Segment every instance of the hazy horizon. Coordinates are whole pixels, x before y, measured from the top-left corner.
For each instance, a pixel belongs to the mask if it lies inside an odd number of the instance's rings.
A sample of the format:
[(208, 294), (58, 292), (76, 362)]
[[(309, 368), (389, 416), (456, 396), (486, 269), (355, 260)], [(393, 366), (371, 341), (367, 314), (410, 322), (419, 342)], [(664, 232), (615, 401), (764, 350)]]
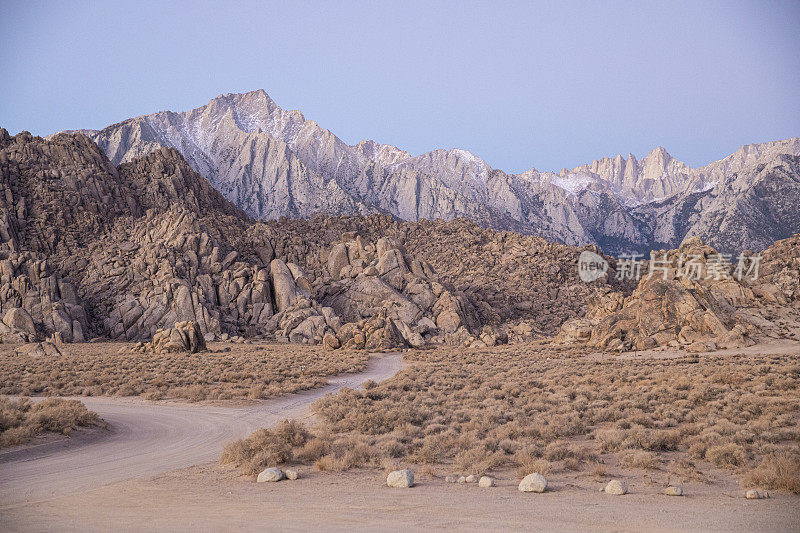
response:
[(0, 3), (0, 91), (0, 125), (14, 134), (25, 129), (40, 136), (66, 129), (98, 129), (128, 118), (164, 110), (185, 111), (202, 106), (218, 95), (264, 89), (283, 109), (297, 109), (350, 144), (366, 139), (396, 146), (415, 155), (435, 149), (462, 148), (480, 156), (492, 167), (514, 173), (536, 168), (557, 171), (618, 154), (642, 157), (658, 146), (695, 168), (727, 156), (742, 145), (800, 136), (800, 59), (797, 55), (800, 3), (742, 2), (696, 6), (686, 2), (643, 6), (627, 3), (549, 5), (506, 3), (499, 7), (449, 3), (417, 4), (407, 9), (391, 5), (302, 3), (292, 6), (239, 3), (235, 9), (208, 3), (143, 4), (78, 2), (68, 5)]

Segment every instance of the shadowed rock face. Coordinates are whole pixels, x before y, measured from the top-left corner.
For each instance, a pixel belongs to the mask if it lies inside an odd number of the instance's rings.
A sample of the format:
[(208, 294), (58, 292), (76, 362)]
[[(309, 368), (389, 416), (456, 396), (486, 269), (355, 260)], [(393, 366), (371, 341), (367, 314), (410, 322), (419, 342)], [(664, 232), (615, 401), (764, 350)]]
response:
[[(339, 215), (389, 214), (403, 220), (470, 218), (479, 225), (541, 236), (571, 245), (597, 244), (610, 253), (643, 252), (662, 247), (675, 248), (686, 238), (696, 235), (726, 251), (763, 248), (788, 234), (785, 222), (797, 219), (799, 209), (775, 194), (775, 180), (761, 180), (762, 165), (770, 166), (784, 155), (800, 156), (800, 138), (744, 146), (724, 159), (694, 170), (671, 156), (660, 146), (639, 160), (634, 155), (607, 157), (559, 173), (534, 170), (512, 175), (490, 167), (482, 159), (462, 149), (438, 150), (414, 156), (396, 147), (365, 140), (352, 147), (297, 111), (282, 110), (263, 90), (248, 93), (223, 95), (192, 111), (177, 113), (167, 111), (129, 119), (99, 131), (83, 130), (106, 152), (113, 165), (131, 161), (164, 146), (178, 149), (192, 168), (207, 178), (226, 198), (255, 218), (306, 217), (316, 213)], [(788, 165), (785, 177), (797, 179), (796, 165)], [(736, 205), (743, 206), (740, 212), (728, 212)], [(788, 231), (800, 231), (796, 222)]]

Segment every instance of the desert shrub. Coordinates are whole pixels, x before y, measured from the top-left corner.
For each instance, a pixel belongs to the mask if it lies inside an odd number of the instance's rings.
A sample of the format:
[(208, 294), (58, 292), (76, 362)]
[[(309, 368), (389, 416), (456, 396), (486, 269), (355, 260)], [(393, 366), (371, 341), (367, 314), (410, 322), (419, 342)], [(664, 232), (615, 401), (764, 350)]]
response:
[(603, 429), (595, 432), (594, 437), (595, 441), (598, 445), (601, 451), (606, 452), (613, 451), (617, 451), (622, 448), (625, 437), (625, 431), (618, 429)]
[(728, 443), (709, 447), (705, 452), (705, 459), (716, 466), (724, 468), (736, 468), (743, 465), (747, 459), (747, 455), (745, 449), (741, 446), (734, 443)]
[(130, 396), (143, 395), (151, 399), (184, 399), (189, 401), (220, 400), (238, 398), (261, 399), (324, 386), (327, 382), (325, 377), (346, 372), (363, 371), (370, 354), (363, 350), (326, 350), (319, 346), (262, 344), (235, 344), (229, 351), (217, 350), (190, 357), (180, 353), (158, 354), (118, 351), (129, 346), (119, 343), (84, 343), (68, 357), (44, 356), (35, 359), (17, 356), (12, 346), (0, 344), (0, 394), (15, 395), (45, 394), (56, 396), (76, 395), (99, 396)]
[(33, 403), (27, 398), (22, 398), (15, 400), (0, 397), (0, 447), (22, 444), (37, 435), (49, 432), (59, 433), (68, 435), (71, 431), (80, 426), (86, 427), (99, 424), (100, 420), (97, 414), (89, 411), (80, 401), (55, 398), (48, 398), (37, 403)]
[(667, 451), (676, 449), (680, 441), (680, 432), (673, 430), (654, 430), (643, 428), (634, 428), (627, 431), (623, 444), (623, 448), (637, 448), (652, 451)]
[(291, 461), (294, 456), (294, 449), (305, 445), (309, 438), (309, 433), (301, 423), (293, 420), (284, 420), (272, 429), (262, 429), (258, 430), (246, 438), (228, 444), (224, 449), (220, 460), (221, 464), (233, 464), (241, 469), (244, 473), (254, 475), (266, 468)]
[(599, 461), (596, 461), (591, 464), (589, 471), (589, 475), (599, 480), (600, 479), (608, 475), (607, 468), (605, 464)]
[(457, 453), (454, 458), (454, 464), (460, 471), (469, 474), (482, 475), (492, 469), (504, 463), (503, 457), (496, 453), (487, 451), (484, 447), (477, 446)]
[(319, 470), (326, 471), (342, 471), (360, 467), (375, 466), (379, 464), (379, 456), (373, 447), (359, 438), (352, 436), (348, 436), (337, 440), (332, 443), (329, 453), (318, 459), (314, 464)]
[[(645, 358), (633, 360), (587, 358), (581, 350), (533, 343), (482, 350), (443, 348), (405, 352), (404, 359), (411, 364), (393, 378), (361, 390), (346, 389), (317, 401), (312, 407), (322, 423), (307, 444), (295, 451), (295, 458), (328, 469), (342, 469), (348, 465), (415, 464), (478, 473), (509, 466), (522, 475), (558, 468), (599, 469), (600, 454), (617, 454), (620, 463), (630, 468), (662, 468), (685, 479), (702, 479), (702, 474), (689, 459), (704, 459), (700, 467), (740, 468), (747, 466), (748, 458), (795, 447), (800, 439), (800, 380), (785, 377), (785, 369), (798, 366), (790, 355), (705, 356), (701, 358)], [(335, 451), (335, 445), (351, 437), (370, 448), (372, 453), (346, 459), (344, 453)]]
[(656, 454), (648, 451), (640, 450), (626, 450), (619, 455), (619, 465), (624, 468), (633, 468), (649, 470), (654, 470), (659, 468), (659, 461)]
[(771, 453), (763, 457), (759, 465), (745, 474), (743, 478), (743, 485), (747, 487), (760, 487), (768, 489), (781, 490), (800, 494), (800, 453), (783, 451), (776, 453)]
[(538, 457), (532, 454), (527, 450), (520, 450), (514, 456), (514, 463), (518, 464), (517, 472), (517, 476), (521, 479), (532, 473), (539, 473), (543, 475), (549, 474), (552, 470), (552, 463), (544, 458)]
[(414, 452), (409, 455), (409, 459), (418, 464), (439, 464), (445, 461), (450, 452), (452, 444), (448, 436), (439, 434), (438, 436), (432, 436), (424, 439), (421, 445)]
[(555, 461), (569, 459), (575, 459), (581, 461), (595, 458), (595, 455), (587, 447), (574, 444), (559, 442), (552, 442), (545, 447), (544, 457), (549, 461)]
[(304, 463), (313, 463), (321, 458), (330, 452), (330, 442), (328, 439), (315, 436), (309, 440), (298, 450), (294, 452), (295, 459), (299, 462)]

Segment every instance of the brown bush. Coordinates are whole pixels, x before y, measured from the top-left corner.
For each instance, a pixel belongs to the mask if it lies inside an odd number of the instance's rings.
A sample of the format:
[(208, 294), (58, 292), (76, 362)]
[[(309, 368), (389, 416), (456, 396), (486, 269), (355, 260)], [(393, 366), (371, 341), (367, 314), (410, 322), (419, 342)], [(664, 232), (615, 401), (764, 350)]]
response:
[(722, 444), (724, 445), (712, 446), (705, 451), (705, 459), (719, 467), (732, 469), (743, 465), (747, 459), (747, 455), (745, 450), (742, 446), (732, 443)]
[(745, 474), (743, 480), (743, 486), (748, 487), (759, 487), (767, 489), (782, 490), (800, 494), (800, 455), (797, 451), (785, 452), (771, 453), (763, 458), (758, 466)]
[(552, 464), (548, 460), (531, 455), (526, 449), (515, 454), (514, 461), (512, 461), (518, 465), (516, 472), (519, 480), (532, 473), (539, 473), (543, 475), (549, 474), (552, 470)]
[(588, 474), (598, 480), (602, 479), (608, 475), (608, 473), (606, 465), (598, 461), (596, 461), (590, 465)]
[(224, 449), (220, 460), (221, 464), (233, 464), (241, 469), (244, 473), (254, 475), (266, 468), (291, 461), (294, 456), (294, 449), (305, 445), (310, 436), (307, 430), (301, 423), (291, 420), (285, 420), (272, 429), (260, 429), (244, 439), (230, 443)]
[(653, 470), (658, 469), (660, 463), (657, 457), (654, 453), (642, 450), (626, 450), (619, 455), (619, 465), (625, 468), (633, 468), (649, 470)]
[[(581, 350), (536, 343), (480, 350), (443, 348), (406, 352), (405, 359), (410, 365), (393, 378), (361, 390), (346, 389), (317, 401), (313, 407), (322, 423), (311, 431), (315, 436), (303, 461), (325, 469), (391, 464), (443, 465), (449, 470), (478, 474), (501, 468), (514, 468), (519, 475), (563, 469), (606, 470), (596, 465), (616, 457), (620, 468), (665, 470), (686, 479), (704, 479), (691, 457), (709, 461), (697, 464), (704, 468), (744, 469), (751, 465), (751, 458), (796, 447), (800, 437), (800, 380), (785, 377), (797, 365), (789, 355), (704, 356), (700, 358), (589, 358)], [(369, 447), (371, 452), (352, 459), (333, 451), (336, 443), (349, 439)], [(735, 376), (748, 375), (747, 381)]]
[(34, 436), (49, 432), (59, 433), (67, 435), (75, 428), (92, 426), (101, 423), (97, 413), (90, 412), (80, 401), (49, 398), (33, 404), (29, 398), (21, 398), (17, 400), (6, 398), (0, 398), (0, 447), (22, 444), (28, 441)]

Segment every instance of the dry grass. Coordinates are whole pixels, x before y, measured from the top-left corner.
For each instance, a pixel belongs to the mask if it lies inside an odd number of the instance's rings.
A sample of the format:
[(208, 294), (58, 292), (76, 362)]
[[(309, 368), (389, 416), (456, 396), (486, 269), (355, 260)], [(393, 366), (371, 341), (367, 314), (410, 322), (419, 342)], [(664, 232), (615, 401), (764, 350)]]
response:
[(0, 447), (23, 444), (35, 436), (49, 432), (59, 433), (69, 435), (72, 430), (80, 426), (90, 426), (98, 424), (100, 420), (96, 413), (88, 411), (80, 401), (49, 398), (37, 403), (33, 403), (27, 398), (22, 398), (15, 400), (0, 397)]
[(294, 450), (303, 446), (309, 440), (309, 434), (303, 425), (295, 421), (285, 420), (272, 429), (260, 429), (246, 438), (227, 445), (224, 449), (220, 460), (222, 464), (234, 463), (241, 467), (244, 472), (250, 474), (256, 474), (268, 466), (292, 461), (295, 455)]
[[(317, 401), (314, 408), (322, 424), (312, 429), (311, 443), (320, 439), (313, 463), (324, 469), (340, 469), (352, 466), (379, 466), (387, 459), (397, 464), (444, 465), (449, 469), (478, 474), (501, 468), (516, 468), (518, 474), (577, 470), (603, 477), (609, 460), (623, 469), (657, 470), (686, 479), (703, 479), (703, 470), (719, 468), (750, 479), (785, 478), (785, 463), (766, 458), (800, 449), (800, 366), (793, 355), (704, 356), (699, 358), (591, 358), (574, 349), (565, 350), (540, 343), (482, 350), (440, 349), (408, 352), (405, 357), (411, 365), (394, 378), (359, 391), (346, 389)], [(346, 458), (335, 450), (338, 446), (359, 451)], [(747, 473), (764, 458), (764, 462), (753, 475)], [(771, 485), (792, 486), (782, 480)]]
[(176, 398), (192, 401), (236, 399), (261, 399), (324, 386), (327, 376), (364, 370), (368, 357), (365, 351), (326, 350), (319, 346), (289, 345), (211, 344), (212, 351), (199, 354), (161, 354), (117, 353), (128, 345), (121, 343), (86, 343), (68, 345), (66, 354), (61, 357), (30, 357), (17, 355), (12, 347), (0, 345), (0, 375), (5, 376), (0, 386), (0, 394), (14, 395), (93, 396), (143, 396), (153, 400)]
[(731, 442), (728, 443), (710, 447), (706, 450), (704, 456), (706, 460), (719, 467), (724, 468), (734, 469), (745, 464), (747, 460), (747, 453), (744, 447)]
[(619, 465), (625, 468), (634, 468), (648, 470), (655, 470), (659, 468), (660, 462), (655, 453), (642, 450), (626, 450), (619, 455)]
[(800, 494), (800, 453), (796, 450), (792, 452), (785, 452), (771, 453), (765, 456), (757, 467), (751, 470), (744, 476), (743, 485), (747, 487), (760, 487), (768, 489), (782, 490)]

